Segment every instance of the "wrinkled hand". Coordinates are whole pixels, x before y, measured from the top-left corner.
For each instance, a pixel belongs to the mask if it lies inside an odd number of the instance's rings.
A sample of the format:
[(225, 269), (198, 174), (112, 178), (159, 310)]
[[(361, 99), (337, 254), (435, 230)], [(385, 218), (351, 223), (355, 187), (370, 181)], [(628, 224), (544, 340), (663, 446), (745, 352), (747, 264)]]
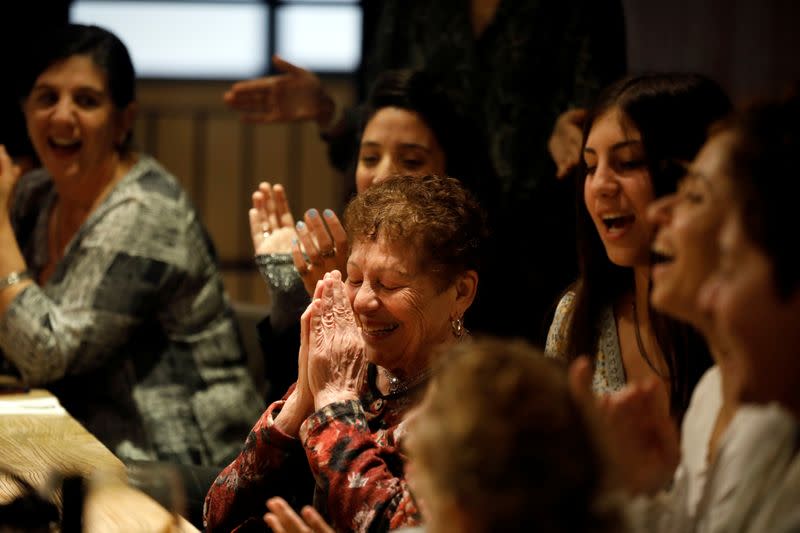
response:
[[(308, 374), (308, 358), (310, 342), (311, 322), (311, 317), (314, 311), (314, 305), (313, 300), (301, 316), (300, 323), (301, 328), (300, 337), (300, 348), (298, 354), (298, 376), (295, 388), (287, 399), (283, 407), (276, 418), (275, 423), (283, 432), (292, 437), (297, 438), (301, 424), (314, 412), (314, 397), (309, 387)], [(323, 286), (321, 282), (314, 297), (319, 298), (322, 294)]]
[(13, 191), (19, 179), (21, 173), (19, 167), (15, 165), (6, 150), (4, 145), (0, 145), (0, 214), (8, 215), (10, 208), (9, 201), (13, 195)]
[(315, 74), (286, 61), (277, 55), (273, 55), (273, 63), (280, 74), (235, 83), (223, 96), (225, 103), (235, 110), (239, 111), (244, 121), (266, 123), (314, 120), (323, 128), (328, 127), (334, 111), (334, 101), (323, 88), (319, 79)]
[(258, 189), (252, 194), (252, 207), (248, 212), (251, 234), (255, 255), (278, 253), (291, 253), (292, 243), (295, 238), (295, 223), (289, 207), (284, 188), (279, 183), (272, 186), (267, 182), (260, 182)]
[(560, 179), (567, 176), (578, 164), (581, 158), (582, 134), (583, 124), (587, 116), (587, 109), (572, 109), (561, 114), (557, 120), (548, 142), (548, 149), (557, 167), (556, 177)]
[(356, 399), (366, 370), (366, 361), (364, 353), (364, 343), (349, 301), (344, 292), (344, 286), (339, 271), (335, 270), (323, 276), (321, 297), (313, 299), (308, 360), (308, 372), (309, 386), (314, 396), (314, 405), (317, 410), (331, 403)]
[(346, 233), (336, 214), (331, 209), (326, 209), (321, 218), (317, 209), (310, 209), (305, 213), (304, 222), (298, 222), (295, 229), (299, 240), (292, 245), (292, 253), (295, 266), (301, 277), (307, 292), (311, 295), (315, 289), (317, 282), (323, 279), (324, 274), (336, 270), (345, 273), (349, 250)]
[(608, 460), (613, 484), (625, 488), (633, 494), (640, 493), (652, 494), (668, 485), (680, 460), (679, 434), (659, 387), (663, 386), (655, 378), (626, 385), (621, 391), (598, 397), (591, 391), (592, 367), (588, 360), (583, 357), (575, 361), (569, 369), (570, 388), (573, 395), (584, 408), (600, 433), (601, 445)]
[(334, 533), (334, 530), (329, 526), (318, 512), (312, 507), (306, 506), (301, 510), (302, 518), (291, 508), (285, 500), (279, 497), (274, 497), (266, 502), (269, 512), (264, 515), (264, 522), (276, 533)]

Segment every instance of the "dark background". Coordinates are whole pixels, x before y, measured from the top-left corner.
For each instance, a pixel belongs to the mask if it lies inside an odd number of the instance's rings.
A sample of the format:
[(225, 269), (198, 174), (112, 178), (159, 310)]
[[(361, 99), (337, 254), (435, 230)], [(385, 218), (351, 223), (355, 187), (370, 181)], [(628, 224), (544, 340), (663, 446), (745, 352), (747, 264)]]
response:
[[(791, 0), (622, 0), (626, 16), (628, 65), (631, 72), (659, 70), (686, 70), (706, 74), (721, 83), (735, 101), (777, 93), (793, 81), (800, 80), (800, 30), (800, 2)], [(0, 88), (0, 143), (6, 144), (12, 155), (24, 154), (30, 151), (16, 95), (23, 67), (42, 35), (67, 20), (70, 0), (28, 0), (4, 4), (0, 29), (0, 49), (2, 53), (2, 72)], [(365, 23), (369, 26), (380, 6), (380, 0), (365, 0)], [(369, 28), (365, 28), (365, 39), (369, 38)]]

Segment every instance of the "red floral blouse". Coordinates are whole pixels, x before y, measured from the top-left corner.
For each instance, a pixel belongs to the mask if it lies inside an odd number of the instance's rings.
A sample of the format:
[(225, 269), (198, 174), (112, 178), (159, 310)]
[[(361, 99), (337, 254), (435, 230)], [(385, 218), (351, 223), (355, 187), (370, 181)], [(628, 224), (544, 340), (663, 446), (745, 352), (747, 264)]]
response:
[(402, 437), (404, 417), (421, 397), (422, 387), (384, 396), (375, 387), (377, 368), (371, 364), (359, 400), (333, 403), (317, 411), (305, 421), (300, 431), (300, 440), (292, 438), (275, 427), (274, 421), (285, 400), (271, 404), (251, 431), (239, 456), (222, 471), (210, 488), (205, 502), (204, 521), (207, 531), (259, 531), (268, 529), (262, 518), (266, 510), (265, 501), (274, 496), (282, 496), (296, 509), (310, 502), (312, 494), (314, 505), (338, 531), (386, 531), (400, 527), (419, 525), (422, 517), (405, 481), (404, 468), (405, 458), (398, 445)]

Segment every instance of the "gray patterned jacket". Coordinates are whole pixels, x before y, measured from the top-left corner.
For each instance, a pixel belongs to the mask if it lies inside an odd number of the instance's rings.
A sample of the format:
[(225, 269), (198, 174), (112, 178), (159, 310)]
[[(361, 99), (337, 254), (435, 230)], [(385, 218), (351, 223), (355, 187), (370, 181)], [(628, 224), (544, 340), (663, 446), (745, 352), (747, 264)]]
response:
[[(85, 222), (67, 247), (51, 278), (43, 285), (31, 285), (16, 297), (0, 321), (0, 347), (5, 357), (30, 385), (47, 386), (71, 413), (121, 458), (169, 460), (187, 464), (225, 464), (235, 455), (264, 406), (247, 371), (232, 312), (222, 284), (212, 243), (184, 191), (172, 176), (152, 158), (143, 156)], [(48, 222), (56, 193), (51, 178), (43, 169), (22, 177), (15, 192), (11, 221), (29, 268), (36, 277), (48, 259)]]

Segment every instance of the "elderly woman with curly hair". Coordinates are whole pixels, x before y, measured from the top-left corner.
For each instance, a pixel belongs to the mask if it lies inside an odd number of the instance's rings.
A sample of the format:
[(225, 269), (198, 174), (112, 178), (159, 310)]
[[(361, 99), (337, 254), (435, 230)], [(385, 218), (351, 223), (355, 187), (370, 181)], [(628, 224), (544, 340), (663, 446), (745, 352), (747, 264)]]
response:
[[(317, 284), (314, 298), (301, 319), (301, 346), (298, 359), (298, 381), (281, 400), (272, 404), (253, 428), (241, 454), (221, 473), (207, 494), (205, 520), (209, 531), (224, 531), (262, 524), (265, 500), (280, 495), (296, 506), (311, 501), (338, 530), (385, 530), (418, 523), (421, 516), (409, 491), (404, 472), (405, 458), (399, 447), (406, 415), (419, 402), (424, 385), (431, 375), (440, 350), (464, 338), (463, 316), (476, 295), (482, 246), (486, 233), (484, 215), (472, 196), (453, 178), (427, 176), (423, 177), (395, 177), (376, 184), (355, 197), (345, 211), (345, 224), (351, 244), (346, 281), (336, 269)], [(304, 483), (310, 471), (316, 486)]]

